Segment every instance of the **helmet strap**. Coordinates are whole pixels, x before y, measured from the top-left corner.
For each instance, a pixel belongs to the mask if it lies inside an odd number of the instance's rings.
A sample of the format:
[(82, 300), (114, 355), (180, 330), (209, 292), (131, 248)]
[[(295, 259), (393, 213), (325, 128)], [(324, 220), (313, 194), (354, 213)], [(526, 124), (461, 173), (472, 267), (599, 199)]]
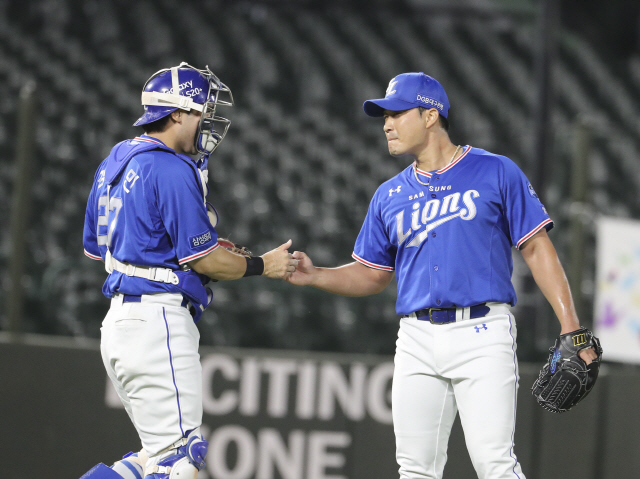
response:
[(179, 95), (179, 86), (178, 71), (178, 67), (172, 67), (171, 70), (172, 87), (172, 91), (173, 95)]

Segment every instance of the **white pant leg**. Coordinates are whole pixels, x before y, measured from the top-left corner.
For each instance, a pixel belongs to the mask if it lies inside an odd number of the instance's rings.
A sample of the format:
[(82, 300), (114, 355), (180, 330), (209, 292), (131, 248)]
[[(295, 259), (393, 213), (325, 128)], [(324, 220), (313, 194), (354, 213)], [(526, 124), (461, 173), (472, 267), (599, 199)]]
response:
[(392, 406), (394, 429), (396, 437), (396, 456), (399, 467), (400, 479), (441, 479), (447, 458), (446, 451), (451, 429), (456, 415), (456, 405), (451, 381), (436, 374), (434, 359), (434, 344), (438, 339), (431, 334), (433, 325), (414, 319), (401, 319), (397, 343), (392, 391)]
[(202, 425), (202, 392), (201, 369), (198, 351), (199, 333), (187, 309), (173, 305), (164, 305), (160, 299), (157, 303), (126, 303), (112, 306), (104, 321), (101, 330), (101, 348), (104, 364), (138, 432), (144, 449), (152, 456), (184, 436), (186, 432)]
[(468, 449), (473, 465), (480, 479), (525, 479), (513, 449), (516, 412), (516, 398), (519, 378), (516, 354), (516, 330), (514, 318), (508, 312), (456, 323), (450, 327), (453, 334), (451, 338), (452, 352), (450, 367), (445, 374), (451, 378)]

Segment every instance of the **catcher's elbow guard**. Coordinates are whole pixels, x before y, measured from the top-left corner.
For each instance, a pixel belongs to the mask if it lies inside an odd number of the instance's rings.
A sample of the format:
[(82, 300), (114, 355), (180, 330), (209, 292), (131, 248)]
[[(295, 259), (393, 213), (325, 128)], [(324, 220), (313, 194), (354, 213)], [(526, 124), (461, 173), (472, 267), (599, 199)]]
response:
[[(598, 375), (602, 354), (602, 350), (599, 340), (587, 328), (581, 328), (575, 331), (561, 335), (556, 340), (554, 347), (550, 348), (549, 358), (532, 387), (532, 393), (538, 403), (544, 408), (555, 413), (561, 413), (569, 410), (587, 396), (594, 386)], [(579, 350), (593, 348), (597, 356), (588, 366), (579, 356)]]

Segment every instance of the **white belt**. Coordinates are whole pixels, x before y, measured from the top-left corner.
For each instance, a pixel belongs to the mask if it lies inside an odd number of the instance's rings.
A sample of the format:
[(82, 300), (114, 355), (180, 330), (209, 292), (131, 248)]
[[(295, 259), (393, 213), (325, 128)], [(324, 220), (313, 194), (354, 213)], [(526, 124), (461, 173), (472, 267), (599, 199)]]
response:
[(105, 269), (110, 275), (113, 271), (117, 271), (130, 277), (137, 277), (157, 282), (167, 283), (177, 285), (179, 282), (179, 278), (171, 268), (160, 268), (139, 266), (123, 263), (114, 258), (108, 249), (105, 258)]

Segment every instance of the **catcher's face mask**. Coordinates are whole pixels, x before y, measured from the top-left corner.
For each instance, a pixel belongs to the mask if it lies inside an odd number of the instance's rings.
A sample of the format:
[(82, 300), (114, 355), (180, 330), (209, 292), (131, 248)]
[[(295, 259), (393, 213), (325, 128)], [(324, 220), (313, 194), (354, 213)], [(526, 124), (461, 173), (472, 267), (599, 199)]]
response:
[[(195, 110), (201, 112), (201, 118), (194, 139), (194, 148), (206, 158), (215, 150), (226, 134), (230, 123), (228, 119), (216, 115), (217, 106), (233, 106), (233, 98), (230, 89), (218, 79), (208, 67), (202, 71), (184, 62), (178, 66), (167, 69), (161, 70), (153, 75), (144, 86), (141, 99), (144, 106), (145, 112), (134, 125), (143, 125), (161, 119), (177, 109), (188, 111)], [(222, 99), (222, 95), (229, 95), (226, 100)]]
[[(206, 103), (204, 103), (200, 122), (195, 139), (195, 145), (197, 150), (204, 156), (208, 156), (214, 151), (225, 136), (230, 125), (230, 120), (220, 116), (216, 116), (216, 109), (218, 105), (225, 106), (233, 106), (233, 98), (230, 89), (217, 78), (207, 67), (206, 70), (198, 70), (200, 74), (206, 78), (209, 86), (209, 90)], [(228, 95), (228, 100), (223, 100), (221, 97), (222, 93)], [(215, 129), (218, 124), (220, 129)]]

